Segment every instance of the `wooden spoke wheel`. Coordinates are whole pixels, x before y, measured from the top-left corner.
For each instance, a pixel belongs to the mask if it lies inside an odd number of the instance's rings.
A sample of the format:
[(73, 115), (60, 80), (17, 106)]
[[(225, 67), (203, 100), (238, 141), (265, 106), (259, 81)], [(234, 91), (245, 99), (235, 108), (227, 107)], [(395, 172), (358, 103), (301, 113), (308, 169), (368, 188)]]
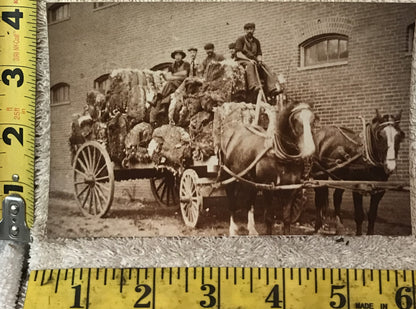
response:
[(179, 196), (178, 180), (176, 176), (172, 172), (165, 170), (159, 175), (150, 179), (150, 184), (153, 195), (157, 202), (162, 206), (174, 206), (178, 205), (179, 201)]
[(113, 164), (105, 148), (97, 142), (93, 141), (89, 141), (80, 146), (74, 158), (73, 168), (74, 174), (74, 183), (75, 197), (83, 214), (88, 217), (103, 217), (107, 212), (112, 204), (114, 193), (114, 177)]
[(195, 171), (191, 169), (186, 169), (181, 177), (180, 186), (180, 205), (182, 216), (186, 226), (194, 228), (197, 226), (203, 204), (203, 200), (198, 187), (197, 182), (199, 177)]

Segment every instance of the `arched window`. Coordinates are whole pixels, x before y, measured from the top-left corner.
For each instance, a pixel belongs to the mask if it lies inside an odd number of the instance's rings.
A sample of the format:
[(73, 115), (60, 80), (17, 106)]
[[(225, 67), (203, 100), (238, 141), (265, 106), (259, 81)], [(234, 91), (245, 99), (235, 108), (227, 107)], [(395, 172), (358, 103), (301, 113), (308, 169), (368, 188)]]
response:
[(111, 2), (94, 2), (93, 5), (93, 9), (96, 10), (97, 10), (108, 7), (118, 4), (119, 3)]
[(413, 51), (413, 44), (415, 28), (415, 22), (407, 27), (407, 52), (410, 53)]
[(109, 83), (109, 74), (106, 74), (102, 75), (94, 80), (94, 89), (95, 89), (105, 94), (105, 93), (108, 89)]
[(51, 5), (48, 9), (48, 23), (52, 23), (64, 20), (69, 19), (70, 15), (69, 8), (69, 4), (67, 3), (58, 3)]
[(344, 35), (336, 34), (325, 34), (323, 35), (316, 36), (307, 40), (300, 45), (300, 52), (301, 58), (300, 67), (323, 66), (340, 64), (344, 64), (348, 59), (348, 37)]
[(70, 88), (68, 84), (64, 83), (60, 83), (53, 86), (50, 91), (51, 105), (56, 105), (69, 104), (70, 102)]

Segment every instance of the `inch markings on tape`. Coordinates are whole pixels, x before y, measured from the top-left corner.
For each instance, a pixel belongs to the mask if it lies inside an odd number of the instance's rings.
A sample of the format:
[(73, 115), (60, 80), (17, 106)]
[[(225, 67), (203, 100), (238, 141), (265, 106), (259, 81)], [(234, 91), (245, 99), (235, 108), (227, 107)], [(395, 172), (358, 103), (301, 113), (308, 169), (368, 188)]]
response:
[[(36, 86), (36, 0), (0, 0), (1, 19), (0, 24), (0, 203), (1, 210), (0, 233), (0, 239), (11, 239), (23, 241), (29, 241), (27, 229), (32, 227), (34, 215), (34, 156), (35, 134), (35, 108)], [(10, 209), (3, 209), (9, 205)], [(3, 218), (7, 215), (12, 217)], [(19, 222), (24, 218), (24, 222)]]
[(191, 308), (253, 308), (257, 309), (276, 308), (291, 308), (295, 309), (310, 308), (389, 309), (393, 308), (404, 309), (415, 308), (415, 284), (414, 271), (408, 270), (321, 269), (299, 268), (253, 268), (229, 267), (225, 268), (207, 267), (190, 268), (96, 269), (62, 269), (31, 271), (24, 309), (73, 308), (97, 309), (108, 308), (149, 308), (158, 309)]

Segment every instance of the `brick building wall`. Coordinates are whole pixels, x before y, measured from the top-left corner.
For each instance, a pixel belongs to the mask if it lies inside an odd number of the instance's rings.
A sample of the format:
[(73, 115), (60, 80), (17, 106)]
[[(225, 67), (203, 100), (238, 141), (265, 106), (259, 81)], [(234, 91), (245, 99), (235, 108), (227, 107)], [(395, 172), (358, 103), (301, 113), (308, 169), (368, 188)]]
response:
[[(251, 21), (256, 23), (256, 37), (261, 41), (265, 61), (275, 72), (283, 74), (287, 80), (288, 94), (296, 99), (313, 104), (321, 119), (321, 124), (339, 124), (358, 130), (360, 124), (356, 118), (360, 114), (369, 120), (377, 107), (383, 113), (393, 113), (403, 108), (402, 125), (407, 138), (402, 145), (395, 179), (408, 179), (409, 101), (411, 62), (407, 39), (408, 26), (415, 22), (416, 4), (298, 3), (131, 3), (117, 4), (95, 10), (92, 3), (70, 3), (70, 19), (49, 25), (51, 86), (63, 82), (70, 85), (70, 104), (51, 107), (51, 190), (70, 191), (72, 175), (68, 143), (71, 115), (80, 112), (84, 104), (87, 91), (94, 87), (94, 79), (117, 68), (147, 68), (162, 62), (170, 61), (170, 52), (176, 48), (186, 49), (190, 46), (197, 46), (200, 51), (198, 57), (201, 62), (204, 56), (203, 45), (208, 42), (215, 43), (217, 52), (227, 54), (227, 45), (243, 33), (243, 23)], [(348, 64), (304, 70), (300, 65), (300, 44), (310, 37), (326, 33), (336, 33), (348, 36)]]

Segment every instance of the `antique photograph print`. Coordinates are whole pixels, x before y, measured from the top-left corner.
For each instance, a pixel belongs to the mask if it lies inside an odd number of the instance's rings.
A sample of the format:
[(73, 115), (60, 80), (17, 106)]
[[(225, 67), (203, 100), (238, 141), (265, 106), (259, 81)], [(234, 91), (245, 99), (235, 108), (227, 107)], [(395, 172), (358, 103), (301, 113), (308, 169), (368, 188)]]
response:
[(207, 236), (264, 235), (411, 235), (409, 171), (409, 139), (410, 83), (416, 11), (416, 4), (334, 3), (224, 3), (128, 3), (92, 2), (88, 3), (51, 3), (47, 5), (50, 68), (51, 159), (48, 222), (48, 237)]

